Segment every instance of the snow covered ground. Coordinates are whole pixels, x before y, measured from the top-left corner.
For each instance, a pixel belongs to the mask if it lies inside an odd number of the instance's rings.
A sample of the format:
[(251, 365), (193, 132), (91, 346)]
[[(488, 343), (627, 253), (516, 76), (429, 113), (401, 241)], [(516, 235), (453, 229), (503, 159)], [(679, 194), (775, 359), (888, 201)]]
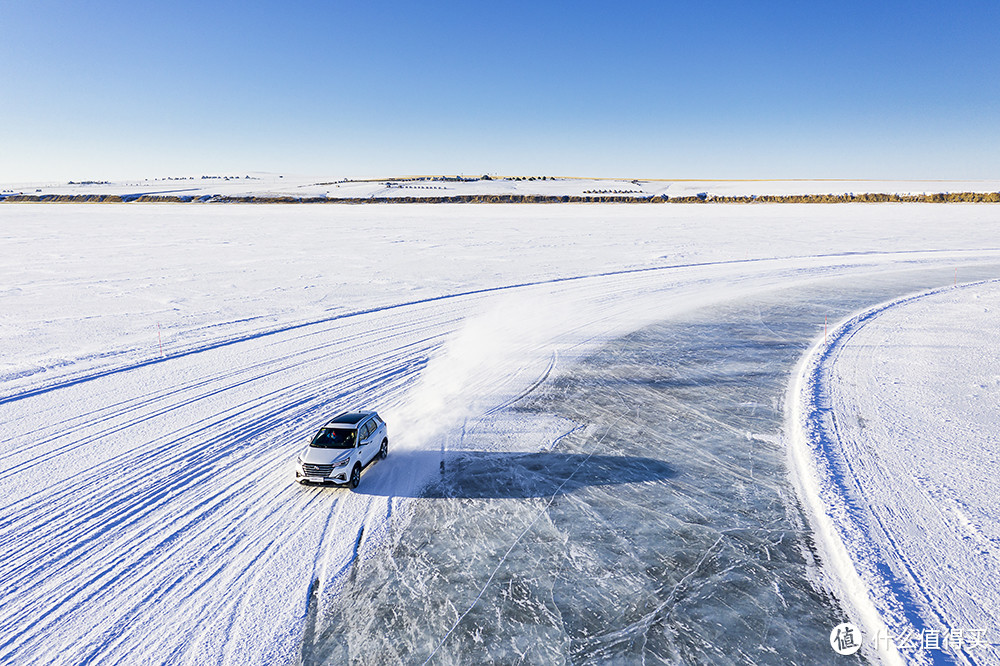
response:
[[(1000, 262), (999, 208), (973, 205), (789, 206), (760, 208), (487, 206), (327, 207), (7, 205), (0, 208), (0, 395), (2, 506), (0, 525), (0, 663), (158, 662), (271, 663), (294, 660), (313, 604), (335, 604), (358, 557), (376, 557), (388, 532), (403, 529), (422, 501), (420, 490), (438, 471), (437, 451), (456, 437), (467, 420), (502, 411), (532, 387), (574, 367), (585, 355), (618, 336), (684, 312), (756, 294), (850, 276), (881, 275), (912, 270), (939, 271), (941, 285), (985, 272)], [(364, 473), (361, 492), (299, 487), (291, 480), (295, 453), (315, 428), (340, 409), (377, 407), (390, 426), (391, 457)], [(565, 432), (563, 420), (525, 423), (514, 417), (509, 428), (481, 445), (493, 451), (539, 451)]]
[(996, 620), (1000, 615), (1000, 592), (993, 578), (1000, 558), (1000, 522), (996, 514), (996, 499), (1000, 494), (1000, 357), (997, 353), (997, 334), (1000, 329), (1000, 282), (988, 281), (940, 288), (883, 304), (852, 317), (832, 330), (829, 340), (817, 349), (800, 374), (801, 468), (829, 558), (839, 564), (844, 583), (858, 606), (867, 609), (869, 636), (889, 636), (911, 663), (999, 663)]
[(531, 177), (479, 179), (480, 173), (471, 178), (411, 177), (374, 180), (356, 180), (262, 173), (220, 175), (200, 175), (120, 181), (108, 181), (13, 183), (0, 185), (0, 194), (57, 195), (170, 195), (195, 197), (223, 196), (363, 198), (376, 197), (432, 197), (474, 195), (550, 195), (555, 196), (614, 195), (688, 197), (701, 193), (719, 196), (888, 193), (901, 194), (928, 194), (958, 192), (1000, 192), (1000, 180), (951, 181), (941, 180), (735, 180), (670, 180), (557, 177)]

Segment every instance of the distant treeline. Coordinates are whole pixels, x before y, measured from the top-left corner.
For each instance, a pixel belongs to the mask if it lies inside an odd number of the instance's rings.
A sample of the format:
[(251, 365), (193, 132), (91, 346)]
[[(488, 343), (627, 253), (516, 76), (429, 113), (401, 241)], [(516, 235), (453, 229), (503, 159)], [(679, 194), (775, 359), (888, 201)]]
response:
[(1000, 203), (1000, 192), (964, 192), (914, 195), (872, 193), (862, 194), (717, 196), (704, 193), (684, 197), (617, 195), (613, 196), (573, 195), (539, 195), (521, 194), (377, 197), (350, 197), (346, 198), (273, 196), (215, 196), (211, 195), (191, 196), (161, 195), (118, 195), (20, 194), (0, 195), (0, 202), (62, 203), (201, 203), (300, 204), (376, 204), (461, 203), (517, 204), (528, 203), (688, 203), (759, 204), (784, 203)]

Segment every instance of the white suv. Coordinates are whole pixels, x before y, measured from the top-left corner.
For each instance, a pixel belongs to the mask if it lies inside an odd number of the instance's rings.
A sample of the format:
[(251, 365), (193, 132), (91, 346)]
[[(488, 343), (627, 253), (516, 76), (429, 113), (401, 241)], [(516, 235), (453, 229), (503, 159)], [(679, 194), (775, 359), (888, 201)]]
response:
[(376, 458), (383, 459), (387, 456), (388, 442), (386, 425), (376, 412), (352, 412), (341, 414), (327, 423), (312, 438), (309, 445), (298, 457), (296, 468), (296, 480), (300, 483), (333, 483), (357, 488), (362, 470)]

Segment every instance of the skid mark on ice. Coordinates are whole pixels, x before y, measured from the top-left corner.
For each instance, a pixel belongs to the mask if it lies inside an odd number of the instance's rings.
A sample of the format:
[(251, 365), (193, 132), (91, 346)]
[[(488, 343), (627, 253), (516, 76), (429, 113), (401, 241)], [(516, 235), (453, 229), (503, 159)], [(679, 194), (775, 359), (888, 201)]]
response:
[[(610, 659), (614, 657), (613, 648), (618, 644), (634, 640), (636, 634), (645, 637), (652, 626), (663, 617), (669, 617), (669, 610), (674, 604), (680, 590), (689, 586), (709, 558), (714, 556), (717, 548), (722, 544), (727, 533), (723, 532), (704, 552), (691, 568), (673, 587), (667, 597), (656, 607), (637, 621), (613, 632), (587, 637), (586, 642), (590, 648), (582, 651), (586, 653), (601, 658)], [(725, 573), (726, 569), (718, 570), (715, 575)]]
[(319, 609), (318, 590), (320, 583), (319, 578), (314, 578), (309, 588), (306, 601), (307, 609), (307, 615), (297, 658), (296, 663), (302, 663), (304, 655), (304, 647), (315, 642), (318, 614), (319, 616)]
[(423, 662), (425, 666), (429, 663), (464, 619), (477, 605), (492, 582), (511, 554), (524, 537), (547, 511), (563, 489), (589, 460), (598, 449), (607, 436), (622, 419), (629, 414), (630, 408), (625, 402), (621, 393), (616, 391), (618, 397), (622, 402), (624, 409), (615, 421), (609, 426), (591, 449), (590, 453), (584, 457), (569, 475), (560, 484), (523, 530), (518, 535), (505, 552), (472, 602), (459, 616)]
[(510, 407), (532, 393), (547, 380), (555, 366), (557, 361), (557, 353), (553, 352), (549, 363), (542, 376), (523, 392), (516, 396), (491, 409), (484, 414), (484, 417), (492, 416), (505, 409)]

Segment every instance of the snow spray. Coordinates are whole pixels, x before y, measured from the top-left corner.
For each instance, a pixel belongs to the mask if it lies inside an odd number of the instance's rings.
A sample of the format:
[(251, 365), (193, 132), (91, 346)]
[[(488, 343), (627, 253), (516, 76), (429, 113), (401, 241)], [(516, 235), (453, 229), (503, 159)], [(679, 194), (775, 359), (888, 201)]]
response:
[(522, 370), (542, 367), (551, 354), (551, 344), (563, 328), (565, 307), (554, 298), (541, 296), (509, 295), (491, 301), (487, 309), (466, 319), (462, 325), (432, 357), (412, 388), (394, 413), (385, 413), (399, 437), (394, 443), (406, 449), (444, 448), (443, 437), (466, 419), (482, 413), (502, 401), (503, 397), (519, 388), (518, 377)]

